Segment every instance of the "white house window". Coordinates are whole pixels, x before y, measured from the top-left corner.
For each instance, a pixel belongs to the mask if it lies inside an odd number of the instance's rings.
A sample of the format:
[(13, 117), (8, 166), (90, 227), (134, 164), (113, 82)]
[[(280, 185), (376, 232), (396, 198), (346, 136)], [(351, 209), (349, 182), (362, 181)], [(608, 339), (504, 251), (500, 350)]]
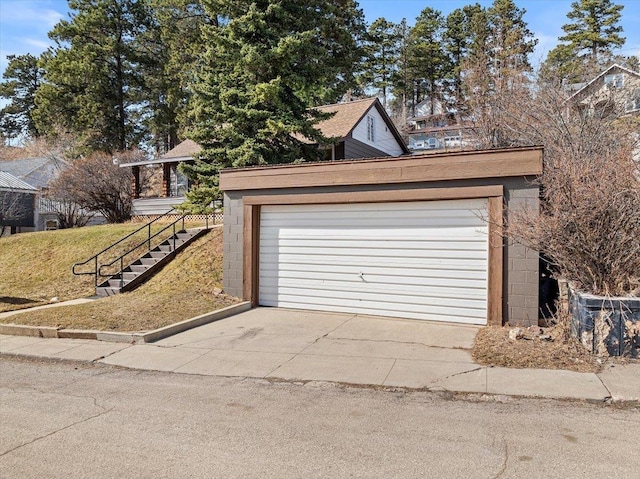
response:
[(170, 174), (170, 197), (181, 197), (185, 195), (188, 191), (190, 186), (188, 179), (179, 169), (176, 165), (171, 165)]
[(375, 118), (369, 115), (365, 118), (367, 118), (367, 140), (373, 143), (375, 143)]
[(623, 74), (612, 74), (608, 75), (605, 75), (604, 79), (604, 83), (606, 87), (612, 88), (616, 88), (618, 89), (623, 87), (624, 80), (623, 78)]

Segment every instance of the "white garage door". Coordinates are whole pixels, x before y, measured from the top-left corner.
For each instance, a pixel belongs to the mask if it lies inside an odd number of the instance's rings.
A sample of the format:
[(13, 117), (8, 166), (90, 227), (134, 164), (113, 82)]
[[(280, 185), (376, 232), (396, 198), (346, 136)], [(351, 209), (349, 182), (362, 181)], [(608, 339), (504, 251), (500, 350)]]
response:
[(270, 306), (344, 312), (476, 324), (487, 324), (488, 249), (488, 227), (481, 217), (486, 217), (487, 199), (396, 203), (262, 206), (260, 221), (259, 284), (259, 304)]

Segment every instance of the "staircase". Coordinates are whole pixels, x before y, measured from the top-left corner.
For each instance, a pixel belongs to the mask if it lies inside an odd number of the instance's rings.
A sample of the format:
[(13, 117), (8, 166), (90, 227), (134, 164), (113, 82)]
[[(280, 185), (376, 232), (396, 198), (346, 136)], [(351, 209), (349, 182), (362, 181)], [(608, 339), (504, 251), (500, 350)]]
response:
[[(96, 296), (105, 297), (132, 290), (147, 280), (175, 257), (177, 253), (194, 241), (211, 230), (207, 216), (204, 227), (185, 229), (185, 219), (184, 215), (152, 234), (152, 225), (171, 214), (170, 211), (144, 225), (85, 261), (73, 265), (72, 271), (74, 275), (95, 275)], [(115, 255), (114, 251), (117, 246), (125, 244), (125, 240), (131, 240), (135, 238), (134, 246), (128, 248), (125, 252), (110, 260)], [(88, 271), (79, 271), (81, 267), (91, 265), (92, 269)]]

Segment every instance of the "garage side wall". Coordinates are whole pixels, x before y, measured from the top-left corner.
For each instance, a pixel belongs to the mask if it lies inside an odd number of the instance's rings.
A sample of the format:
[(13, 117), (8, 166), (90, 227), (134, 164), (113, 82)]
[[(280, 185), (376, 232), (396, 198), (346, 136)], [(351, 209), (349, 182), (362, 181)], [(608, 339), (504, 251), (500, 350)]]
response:
[[(383, 195), (384, 191), (432, 188), (448, 188), (499, 185), (503, 186), (506, 212), (526, 205), (538, 209), (539, 189), (531, 177), (512, 178), (449, 181), (403, 184), (389, 184), (372, 186), (362, 185), (332, 187), (271, 189), (226, 192), (224, 196), (224, 289), (227, 294), (239, 297), (243, 297), (243, 196), (248, 195), (283, 195), (375, 191)], [(513, 325), (536, 325), (538, 316), (539, 266), (537, 252), (505, 239), (503, 254), (503, 320)]]

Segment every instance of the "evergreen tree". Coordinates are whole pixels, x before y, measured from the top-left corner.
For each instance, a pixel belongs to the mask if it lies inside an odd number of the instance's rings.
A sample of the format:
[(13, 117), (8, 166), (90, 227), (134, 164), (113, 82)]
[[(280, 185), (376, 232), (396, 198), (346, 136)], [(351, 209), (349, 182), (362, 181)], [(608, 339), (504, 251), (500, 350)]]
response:
[(152, 14), (151, 27), (141, 32), (135, 40), (135, 47), (139, 52), (139, 62), (143, 86), (141, 90), (141, 101), (142, 121), (148, 133), (149, 140), (157, 154), (161, 154), (176, 146), (184, 132), (186, 121), (186, 107), (191, 94), (190, 86), (193, 82), (197, 58), (201, 48), (202, 26), (214, 23), (218, 19), (209, 17), (198, 0), (149, 0)]
[(489, 49), (488, 53), (495, 72), (503, 74), (509, 71), (532, 71), (528, 57), (534, 50), (537, 42), (523, 18), (526, 10), (518, 8), (512, 0), (494, 0), (492, 6), (487, 10), (490, 32), (488, 45)]
[(208, 15), (220, 15), (219, 27), (209, 26), (204, 29), (203, 42), (207, 47), (201, 60), (203, 69), (198, 73), (191, 110), (193, 125), (190, 136), (203, 147), (202, 158), (184, 169), (200, 185), (189, 197), (191, 205), (206, 204), (217, 196), (217, 177), (219, 169), (225, 167), (283, 163), (321, 158), (322, 152), (308, 142), (323, 144), (328, 142), (314, 126), (325, 116), (311, 107), (338, 100), (353, 83), (354, 73), (359, 67), (363, 52), (358, 42), (364, 32), (363, 14), (354, 0), (319, 0), (300, 2), (285, 2), (274, 0), (204, 0), (203, 4)]
[(622, 46), (626, 38), (619, 36), (623, 29), (619, 24), (623, 5), (615, 5), (609, 0), (580, 0), (572, 2), (572, 9), (566, 16), (574, 22), (563, 25), (564, 35), (558, 39), (562, 42), (566, 42), (578, 56), (590, 58), (591, 62), (596, 63), (603, 57), (610, 57), (614, 48)]
[(465, 62), (465, 72), (463, 84), (466, 114), (475, 122), (476, 133), (483, 147), (503, 147), (515, 145), (509, 131), (509, 99), (527, 97), (530, 93), (528, 76), (532, 70), (528, 57), (534, 50), (536, 43), (523, 18), (525, 10), (518, 8), (512, 0), (494, 0), (492, 6), (485, 11), (477, 13), (472, 20), (474, 35), (469, 57)]
[(398, 58), (400, 47), (399, 42), (400, 38), (397, 26), (383, 18), (379, 18), (368, 27), (366, 47), (366, 59), (363, 66), (363, 78), (366, 85), (378, 90), (382, 97), (383, 106), (387, 108), (387, 100), (390, 88), (392, 78), (397, 68)]
[(448, 15), (445, 21), (445, 29), (443, 37), (446, 53), (448, 54), (451, 65), (450, 78), (450, 101), (458, 111), (462, 106), (464, 99), (462, 88), (462, 79), (464, 68), (464, 62), (470, 55), (473, 47), (480, 39), (484, 49), (488, 35), (488, 29), (485, 10), (477, 3), (472, 5), (468, 5), (453, 11)]
[(593, 77), (594, 73), (603, 68), (609, 63), (614, 61), (624, 64), (629, 64), (629, 58), (613, 57), (613, 50), (624, 44), (625, 39), (619, 35), (622, 31), (622, 27), (618, 25), (623, 5), (613, 5), (610, 0), (580, 0), (572, 3), (572, 9), (566, 16), (574, 22), (566, 24), (562, 27), (566, 35), (559, 38), (560, 42), (557, 47), (550, 51), (541, 69), (541, 77), (547, 81), (575, 83), (585, 81)]
[(414, 107), (423, 100), (428, 98), (431, 102), (431, 114), (435, 113), (434, 109), (437, 102), (443, 100), (443, 79), (450, 73), (451, 65), (443, 47), (444, 19), (440, 12), (427, 6), (416, 19), (416, 22), (410, 33), (410, 66), (414, 82), (414, 94), (413, 103)]
[(46, 72), (45, 81), (36, 94), (37, 107), (34, 113), (37, 127), (47, 134), (53, 135), (59, 128), (76, 134), (81, 138), (87, 150), (100, 150), (104, 151), (125, 150), (138, 145), (145, 133), (141, 124), (135, 121), (140, 111), (141, 88), (144, 83), (140, 66), (140, 52), (135, 50), (135, 39), (150, 26), (150, 12), (146, 0), (70, 0), (69, 6), (72, 11), (69, 20), (61, 20), (48, 35), (56, 42), (56, 47), (46, 52), (43, 56)]
[(25, 135), (33, 139), (39, 136), (39, 131), (33, 119), (32, 114), (35, 107), (35, 94), (41, 83), (44, 72), (38, 65), (38, 58), (30, 54), (20, 55), (8, 55), (8, 65), (3, 75), (4, 80), (0, 85), (0, 97), (10, 101), (0, 111), (0, 132), (4, 138), (14, 138)]
[(395, 71), (391, 78), (391, 85), (394, 98), (391, 103), (391, 109), (393, 115), (401, 126), (405, 125), (407, 118), (407, 108), (409, 104), (409, 100), (413, 98), (413, 83), (411, 77), (411, 62), (410, 39), (411, 29), (408, 25), (406, 19), (403, 18), (401, 22), (396, 24), (395, 31), (398, 41), (397, 63)]

